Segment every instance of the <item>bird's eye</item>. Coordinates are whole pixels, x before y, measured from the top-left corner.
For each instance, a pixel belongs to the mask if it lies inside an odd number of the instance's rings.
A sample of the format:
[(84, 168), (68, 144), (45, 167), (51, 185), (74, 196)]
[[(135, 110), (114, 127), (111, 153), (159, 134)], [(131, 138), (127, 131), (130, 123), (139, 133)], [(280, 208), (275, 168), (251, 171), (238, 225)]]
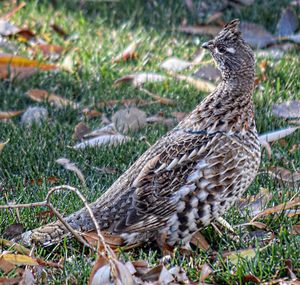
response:
[(223, 46), (218, 46), (218, 48), (217, 48), (220, 53), (225, 53), (226, 52), (226, 48)]

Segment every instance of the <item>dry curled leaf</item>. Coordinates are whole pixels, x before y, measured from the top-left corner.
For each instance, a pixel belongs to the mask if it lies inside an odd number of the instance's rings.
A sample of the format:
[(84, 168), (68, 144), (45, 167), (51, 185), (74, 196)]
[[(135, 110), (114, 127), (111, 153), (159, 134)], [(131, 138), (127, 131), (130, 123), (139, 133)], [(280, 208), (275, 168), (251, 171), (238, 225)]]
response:
[(199, 232), (196, 233), (192, 236), (191, 243), (192, 244), (201, 249), (205, 251), (209, 250), (210, 249), (210, 245), (209, 244), (203, 235)]
[(36, 259), (26, 255), (16, 254), (7, 253), (3, 253), (0, 255), (0, 259), (1, 258), (6, 261), (12, 263), (10, 264), (19, 265), (31, 265), (29, 266), (39, 265), (38, 261)]
[(285, 118), (300, 118), (300, 101), (298, 101), (294, 100), (294, 101), (285, 102), (280, 104), (274, 104), (272, 107), (272, 112), (277, 116)]
[(23, 110), (17, 110), (15, 111), (0, 111), (0, 120), (9, 119), (10, 119), (19, 115), (23, 113), (25, 111)]
[(134, 108), (129, 108), (121, 110), (118, 110), (112, 117), (112, 121), (117, 130), (123, 133), (127, 133), (130, 131), (136, 131), (142, 128), (146, 125), (146, 113), (138, 109), (133, 107)]
[(167, 79), (166, 78), (165, 76), (153, 73), (136, 73), (134, 74), (126, 75), (118, 79), (114, 82), (114, 86), (118, 86), (122, 83), (131, 83), (136, 87), (143, 85), (144, 83), (155, 82), (161, 82)]
[(141, 92), (142, 91), (152, 98), (156, 100), (155, 101), (161, 104), (165, 105), (169, 105), (173, 106), (177, 104), (176, 103), (174, 100), (168, 98), (162, 97), (156, 94), (155, 94), (144, 88), (140, 87)]
[(11, 54), (0, 54), (0, 78), (11, 78), (9, 79), (17, 78), (21, 79), (26, 78), (37, 72), (39, 70), (49, 71), (58, 69), (57, 68), (57, 66), (49, 64), (41, 63), (35, 60), (28, 59), (20, 56), (16, 56)]
[(45, 101), (53, 104), (58, 107), (63, 107), (70, 106), (73, 108), (77, 108), (78, 106), (78, 104), (77, 104), (72, 101), (65, 98), (63, 98), (55, 94), (51, 93), (48, 92), (48, 91), (40, 89), (32, 89), (26, 92), (26, 96), (37, 102), (43, 102)]
[(291, 171), (282, 167), (272, 167), (269, 170), (269, 174), (270, 172), (271, 176), (280, 181), (281, 181), (293, 184), (299, 182), (300, 180), (300, 172), (294, 171), (296, 172), (291, 172)]
[(167, 59), (159, 66), (162, 68), (166, 70), (175, 72), (176, 71), (181, 71), (191, 66), (192, 64), (192, 62), (187, 61), (174, 57), (172, 57)]
[(118, 55), (114, 58), (113, 59), (112, 61), (117, 63), (121, 61), (126, 61), (130, 59), (136, 58), (137, 55), (136, 50), (136, 49), (138, 45), (139, 41), (135, 41), (128, 46)]
[(240, 25), (240, 30), (245, 41), (249, 44), (254, 48), (262, 48), (267, 46), (275, 42), (275, 38), (263, 27), (254, 23), (242, 22)]
[(75, 126), (73, 135), (72, 136), (73, 140), (80, 140), (87, 134), (91, 132), (91, 130), (85, 123), (81, 122), (79, 123)]
[(206, 278), (210, 277), (209, 276), (213, 271), (211, 267), (206, 263), (204, 263), (202, 267), (201, 272), (200, 282), (204, 282)]
[(266, 209), (263, 211), (257, 214), (251, 221), (252, 222), (261, 217), (264, 216), (276, 213), (280, 213), (284, 211), (285, 210), (295, 207), (299, 206), (300, 204), (300, 200), (298, 199), (294, 199), (296, 200), (289, 201), (278, 205), (270, 208)]

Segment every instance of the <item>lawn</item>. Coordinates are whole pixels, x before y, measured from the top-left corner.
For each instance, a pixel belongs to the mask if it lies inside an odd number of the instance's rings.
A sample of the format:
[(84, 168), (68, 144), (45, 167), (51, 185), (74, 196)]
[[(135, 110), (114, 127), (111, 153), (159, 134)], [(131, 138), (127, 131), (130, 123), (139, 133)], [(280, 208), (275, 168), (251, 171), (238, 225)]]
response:
[[(48, 110), (48, 119), (27, 129), (20, 122), (20, 116), (8, 121), (0, 121), (0, 142), (10, 140), (0, 154), (0, 204), (43, 201), (49, 188), (54, 185), (67, 184), (78, 188), (91, 203), (104, 192), (144, 151), (167, 131), (168, 127), (160, 123), (149, 124), (131, 135), (134, 139), (121, 145), (77, 150), (71, 148), (75, 143), (72, 137), (76, 124), (84, 121), (92, 130), (103, 126), (102, 117), (86, 118), (81, 110), (85, 108), (96, 109), (109, 117), (125, 105), (102, 106), (98, 104), (115, 99), (141, 99), (152, 101), (143, 91), (127, 83), (117, 88), (113, 84), (115, 80), (125, 75), (140, 72), (155, 72), (159, 74), (167, 74), (159, 65), (170, 55), (187, 60), (193, 59), (201, 44), (210, 37), (180, 33), (176, 29), (184, 21), (192, 25), (199, 21), (199, 15), (190, 13), (183, 1), (27, 1), (27, 5), (10, 18), (10, 22), (20, 27), (26, 26), (49, 43), (63, 46), (65, 51), (58, 60), (48, 59), (48, 63), (63, 63), (67, 56), (73, 61), (72, 71), (39, 72), (24, 80), (0, 80), (0, 111), (25, 109), (31, 106), (42, 106)], [(275, 236), (271, 244), (262, 250), (263, 244), (257, 239), (245, 239), (245, 228), (236, 228), (237, 235), (241, 237), (239, 242), (235, 241), (226, 229), (220, 237), (211, 225), (202, 232), (214, 251), (220, 254), (214, 259), (210, 259), (210, 252), (199, 250), (191, 258), (176, 253), (167, 266), (181, 265), (194, 283), (200, 279), (201, 266), (206, 262), (213, 268), (213, 272), (206, 281), (215, 284), (243, 284), (243, 277), (251, 273), (263, 282), (287, 276), (286, 261), (290, 259), (298, 277), (300, 277), (300, 235), (291, 234), (291, 226), (299, 223), (299, 214), (292, 217), (282, 214), (264, 216), (257, 220), (266, 224)], [(300, 100), (300, 59), (298, 46), (278, 59), (257, 57), (257, 75), (264, 73), (265, 79), (260, 81), (254, 93), (255, 114), (258, 132), (263, 133), (289, 126), (286, 120), (273, 115), (272, 104), (293, 100)], [(272, 194), (265, 207), (281, 204), (299, 193), (299, 183), (282, 183), (268, 172), (273, 167), (282, 167), (291, 171), (300, 171), (300, 130), (273, 144), (271, 160), (264, 150), (259, 173), (244, 197), (256, 194), (264, 187)], [(48, 268), (48, 284), (86, 284), (96, 255), (84, 248), (77, 241), (71, 240), (49, 248), (35, 247), (36, 255), (48, 261), (57, 261), (64, 257), (64, 269), (54, 271)], [(170, 106), (158, 103), (139, 107), (149, 116), (160, 113), (169, 118), (172, 112), (190, 112), (207, 94), (185, 82), (171, 78), (163, 82), (146, 83), (144, 87), (159, 96), (175, 100), (176, 106)], [(282, 9), (286, 7), (289, 1), (257, 1), (250, 6), (229, 8), (224, 11), (223, 18), (225, 22), (237, 17), (244, 21), (254, 22), (263, 26), (273, 33)], [(16, 211), (0, 210), (0, 231), (1, 235), (9, 225), (20, 222), (26, 230), (35, 228), (56, 218), (38, 215), (47, 208), (19, 209), (19, 219)], [(29, 89), (43, 89), (79, 103), (79, 109), (69, 107), (57, 108), (46, 102), (36, 103), (24, 95)], [(82, 207), (82, 203), (75, 195), (64, 192), (54, 196), (53, 203), (65, 216)], [(144, 247), (120, 254), (120, 260), (146, 259), (152, 265), (157, 264), (162, 256), (160, 250)], [(222, 252), (245, 249), (251, 246), (258, 247), (254, 258), (241, 258), (236, 265), (221, 257)], [(86, 179), (86, 187), (82, 186), (77, 176), (55, 162), (59, 157), (66, 157), (80, 168)], [(252, 218), (246, 213), (242, 214), (237, 205), (223, 217), (233, 226), (247, 222)], [(139, 41), (135, 59), (113, 63), (113, 58), (135, 40)], [(16, 54), (31, 58), (29, 44), (12, 38)], [(64, 39), (50, 27), (52, 23), (62, 27), (70, 37)], [(0, 14), (4, 14), (12, 9), (11, 1), (1, 1)], [(102, 173), (97, 169), (106, 167), (114, 168), (116, 173)], [(199, 65), (180, 73), (189, 75), (196, 71)], [(59, 178), (54, 184), (49, 183), (49, 177)], [(40, 53), (35, 58), (45, 61)], [(262, 71), (260, 66), (266, 64), (266, 70)], [(0, 47), (0, 53), (8, 51)], [(207, 54), (205, 60), (211, 59)], [(250, 233), (257, 229), (251, 228)], [(1, 276), (6, 276), (2, 271)]]

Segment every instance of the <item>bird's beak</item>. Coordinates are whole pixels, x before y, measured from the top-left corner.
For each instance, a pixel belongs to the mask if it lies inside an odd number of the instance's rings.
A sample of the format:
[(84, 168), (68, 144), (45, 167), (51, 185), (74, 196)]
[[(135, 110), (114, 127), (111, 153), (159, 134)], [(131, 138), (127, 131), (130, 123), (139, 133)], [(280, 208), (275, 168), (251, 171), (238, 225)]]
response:
[(202, 48), (207, 49), (211, 49), (213, 45), (213, 42), (211, 41), (207, 41), (209, 42), (206, 42), (202, 44)]

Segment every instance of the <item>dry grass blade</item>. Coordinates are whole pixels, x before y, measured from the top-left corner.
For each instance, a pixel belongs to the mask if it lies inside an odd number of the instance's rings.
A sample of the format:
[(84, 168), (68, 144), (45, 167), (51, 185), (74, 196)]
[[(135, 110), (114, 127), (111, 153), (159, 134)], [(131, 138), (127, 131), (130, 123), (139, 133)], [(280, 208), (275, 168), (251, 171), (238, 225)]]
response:
[(53, 104), (58, 107), (64, 107), (69, 106), (75, 109), (79, 106), (78, 105), (72, 101), (61, 97), (55, 94), (51, 93), (48, 92), (48, 91), (40, 89), (32, 89), (28, 91), (27, 90), (26, 94), (28, 97), (37, 102), (42, 102), (46, 101)]
[(273, 207), (267, 209), (257, 214), (251, 221), (251, 223), (258, 219), (259, 218), (268, 215), (272, 214), (277, 213), (283, 212), (285, 210), (299, 206), (300, 206), (300, 200), (298, 199), (294, 199), (296, 200), (289, 201)]
[(25, 111), (23, 110), (17, 110), (15, 111), (0, 111), (0, 120), (9, 119), (10, 119), (19, 115), (23, 113)]
[(56, 160), (57, 163), (61, 165), (66, 169), (74, 172), (78, 177), (84, 186), (85, 185), (86, 185), (84, 176), (80, 169), (73, 163), (68, 159), (66, 158), (60, 158)]
[(6, 20), (8, 20), (10, 18), (25, 6), (26, 6), (26, 3), (25, 2), (21, 2), (19, 5), (14, 8), (13, 9), (13, 10), (2, 16), (1, 19)]
[(170, 73), (173, 77), (179, 80), (182, 80), (187, 82), (193, 86), (198, 90), (205, 92), (211, 92), (216, 89), (216, 85), (215, 85), (212, 83), (204, 80), (198, 79), (194, 79), (193, 77), (182, 75), (177, 74), (173, 73)]

